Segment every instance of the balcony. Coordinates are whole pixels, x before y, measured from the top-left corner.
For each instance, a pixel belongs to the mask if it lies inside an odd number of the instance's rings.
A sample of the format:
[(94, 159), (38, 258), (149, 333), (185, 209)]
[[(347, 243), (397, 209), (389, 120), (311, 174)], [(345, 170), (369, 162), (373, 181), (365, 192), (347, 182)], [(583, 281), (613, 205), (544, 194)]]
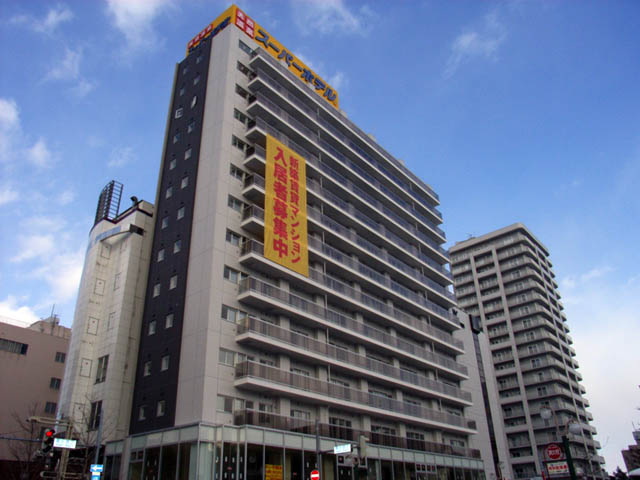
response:
[(512, 327), (514, 332), (518, 332), (527, 330), (538, 327), (547, 327), (555, 330), (553, 323), (549, 320), (542, 316), (538, 316), (534, 317), (530, 317), (523, 321), (515, 322)]
[(546, 343), (534, 345), (531, 346), (537, 348), (522, 348), (518, 349), (518, 355), (521, 360), (528, 357), (540, 355), (546, 353), (551, 353), (555, 354), (559, 358), (561, 358), (561, 353), (559, 349), (553, 346)]
[(247, 206), (242, 213), (241, 227), (246, 230), (256, 235), (261, 235), (264, 231), (264, 211), (262, 208), (255, 206)]
[[(315, 293), (329, 294), (333, 295), (336, 301), (344, 302), (346, 299), (350, 308), (365, 310), (391, 323), (397, 323), (398, 328), (412, 327), (411, 335), (417, 330), (427, 335), (429, 340), (443, 342), (445, 347), (455, 350), (459, 353), (464, 353), (463, 342), (453, 337), (450, 333), (436, 328), (413, 316), (394, 308), (380, 299), (390, 295), (394, 295), (393, 300), (402, 303), (414, 302), (410, 307), (423, 315), (437, 315), (443, 320), (452, 322), (454, 318), (450, 312), (392, 280), (367, 267), (357, 270), (365, 274), (369, 274), (368, 278), (375, 281), (380, 288), (380, 296), (375, 298), (360, 291), (318, 270), (309, 268), (309, 281), (291, 273), (291, 280), (297, 282), (304, 281), (309, 283), (309, 288), (319, 290)], [(280, 267), (264, 257), (264, 245), (254, 240), (250, 240), (244, 243), (241, 252), (240, 262), (270, 273), (283, 273)], [(309, 247), (312, 252), (322, 252), (324, 247), (330, 252), (331, 248), (314, 237), (309, 237)], [(358, 261), (343, 255), (341, 259), (357, 266), (363, 267)]]
[(251, 316), (242, 320), (238, 327), (236, 341), (241, 344), (249, 344), (264, 350), (270, 349), (278, 351), (285, 350), (291, 355), (309, 362), (325, 362), (340, 369), (347, 370), (358, 376), (366, 376), (396, 387), (401, 386), (407, 390), (411, 390), (423, 394), (427, 391), (436, 396), (440, 397), (444, 396), (450, 400), (468, 405), (471, 405), (471, 393), (458, 388), (432, 379), (356, 353), (277, 326)]
[(238, 300), (262, 308), (276, 309), (284, 314), (293, 314), (304, 321), (311, 322), (317, 326), (331, 327), (359, 341), (374, 345), (379, 348), (392, 348), (404, 355), (408, 354), (413, 361), (421, 361), (437, 368), (441, 368), (458, 377), (467, 378), (467, 368), (449, 357), (429, 351), (416, 344), (388, 334), (345, 315), (329, 309), (280, 289), (255, 278), (249, 277), (240, 283)]
[[(302, 112), (302, 116), (312, 119), (322, 126), (337, 139), (342, 141), (345, 145), (358, 152), (369, 164), (388, 176), (391, 181), (399, 187), (422, 207), (437, 218), (441, 220), (442, 216), (423, 196), (424, 192), (431, 197), (431, 201), (437, 204), (438, 196), (432, 189), (374, 142), (347, 118), (330, 109), (326, 109), (331, 116), (338, 117), (338, 122), (347, 126), (353, 131), (358, 140), (367, 144), (371, 148), (397, 168), (401, 169), (403, 173), (416, 182), (415, 186), (402, 181), (395, 174), (389, 173), (387, 169), (351, 141), (341, 132), (322, 116), (317, 113), (317, 107), (311, 107), (297, 95), (284, 88), (279, 81), (273, 79), (261, 66), (269, 65), (270, 69), (279, 72), (279, 66), (274, 65), (274, 60), (265, 56), (257, 55), (251, 62), (256, 75), (249, 84), (249, 90), (262, 90), (259, 82), (271, 88), (262, 91), (269, 92), (273, 91), (272, 98), (277, 99), (281, 105), (293, 105)], [(253, 63), (263, 61), (262, 65)]]
[[(479, 450), (471, 449), (404, 437), (386, 435), (375, 432), (363, 431), (336, 425), (319, 423), (317, 434), (321, 437), (344, 440), (348, 442), (357, 443), (361, 435), (367, 436), (369, 445), (414, 450), (422, 452), (478, 459), (481, 458)], [(249, 425), (284, 431), (296, 432), (311, 435), (316, 435), (316, 424), (312, 421), (253, 410), (234, 411), (234, 425)]]
[(300, 375), (251, 361), (236, 364), (234, 385), (238, 388), (262, 391), (336, 408), (401, 421), (463, 433), (476, 433), (475, 424), (462, 417), (377, 395), (361, 390), (350, 388), (308, 376)]

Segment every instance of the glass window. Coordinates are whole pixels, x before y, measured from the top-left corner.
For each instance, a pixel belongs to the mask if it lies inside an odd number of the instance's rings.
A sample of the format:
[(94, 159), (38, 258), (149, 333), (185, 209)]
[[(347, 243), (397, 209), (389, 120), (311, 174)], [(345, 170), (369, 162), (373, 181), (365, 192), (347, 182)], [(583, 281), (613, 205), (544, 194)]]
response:
[(193, 132), (195, 128), (195, 121), (193, 121), (188, 124), (187, 131), (188, 134)]
[(174, 135), (173, 140), (174, 145), (176, 143), (180, 140), (181, 136), (180, 132), (178, 132)]
[(146, 418), (146, 405), (141, 405), (139, 408), (138, 420), (145, 420)]
[(247, 313), (231, 307), (224, 305), (222, 305), (221, 317), (225, 320), (235, 324), (239, 320), (246, 317)]
[(0, 351), (5, 351), (18, 354), (25, 355), (27, 354), (28, 344), (23, 344), (23, 343), (5, 339), (0, 337)]
[(192, 154), (192, 148), (188, 148), (185, 152), (184, 157), (185, 160), (187, 160), (191, 158)]
[(199, 83), (200, 79), (200, 74), (197, 74), (193, 81), (193, 85), (197, 85)]
[(98, 364), (95, 383), (101, 383), (105, 381), (107, 372), (109, 356), (108, 355), (98, 358)]
[(230, 195), (228, 197), (228, 206), (237, 211), (241, 213), (244, 208), (244, 202), (241, 201)]
[(240, 150), (244, 152), (246, 149), (248, 145), (243, 141), (238, 138), (234, 135), (232, 135), (232, 146), (233, 146)]
[(183, 96), (185, 92), (185, 88), (186, 87), (182, 86), (179, 91), (179, 96)]
[(89, 429), (94, 430), (98, 428), (100, 424), (101, 417), (102, 411), (102, 401), (91, 402), (91, 406), (89, 422)]
[(175, 118), (178, 119), (182, 117), (183, 115), (183, 109), (184, 108), (180, 107), (175, 111)]
[(244, 171), (232, 164), (230, 166), (230, 175), (235, 178), (241, 181), (243, 180), (244, 176)]
[(61, 382), (61, 378), (51, 377), (50, 382), (50, 388), (54, 390), (59, 390), (60, 388)]
[(153, 288), (153, 296), (154, 298), (159, 296), (160, 294), (161, 288), (160, 283), (156, 283)]
[(237, 62), (237, 69), (242, 73), (248, 77), (250, 76), (250, 69), (246, 66), (240, 62)]
[(173, 187), (171, 186), (166, 189), (165, 198), (167, 198), (167, 199), (171, 197), (173, 192)]
[(169, 168), (171, 170), (175, 169), (177, 162), (175, 158), (170, 161)]
[(231, 268), (225, 265), (224, 270), (224, 278), (230, 281), (230, 282), (238, 284), (245, 278), (247, 278), (247, 274), (244, 273)]
[(217, 397), (217, 410), (229, 413), (233, 413), (233, 399), (234, 398), (225, 396), (219, 395)]
[(197, 102), (197, 96), (194, 95), (191, 102), (191, 107), (192, 109), (196, 106)]
[(235, 246), (239, 246), (241, 242), (242, 238), (242, 236), (230, 230), (227, 230), (226, 235), (226, 241), (230, 243)]
[(236, 93), (242, 97), (242, 98), (246, 99), (249, 97), (249, 93), (244, 89), (238, 85), (236, 85)]
[(160, 417), (165, 415), (165, 400), (159, 400), (157, 404), (157, 416)]
[(199, 54), (196, 58), (196, 64), (197, 64), (201, 63), (203, 59), (203, 55), (201, 54)]
[(177, 212), (177, 220), (179, 220), (183, 218), (185, 213), (185, 207), (180, 207)]
[(169, 367), (170, 356), (168, 355), (166, 355), (162, 357), (161, 364), (161, 371), (166, 371)]
[(152, 335), (156, 333), (156, 322), (157, 321), (153, 320), (149, 322), (148, 327), (148, 335)]
[(160, 262), (164, 260), (165, 256), (165, 251), (164, 249), (160, 249), (158, 252), (157, 257), (157, 262)]
[(221, 348), (219, 351), (219, 363), (230, 366), (234, 366), (234, 361), (235, 353), (232, 351)]
[(53, 402), (46, 402), (45, 407), (45, 413), (55, 414), (56, 412), (57, 407), (57, 403)]
[(181, 189), (183, 189), (187, 187), (189, 182), (189, 180), (188, 176), (186, 176), (181, 179)]
[(169, 287), (170, 290), (175, 289), (177, 285), (177, 279), (178, 279), (177, 275), (175, 275), (170, 278)]
[(66, 354), (62, 352), (56, 352), (55, 361), (59, 363), (64, 363), (66, 359)]
[(161, 229), (167, 228), (169, 220), (168, 221), (168, 217), (163, 217), (162, 221), (161, 222)]
[(239, 41), (239, 48), (245, 52), (246, 53), (250, 55), (252, 54), (252, 51), (250, 47), (240, 40)]
[(180, 239), (174, 242), (173, 253), (178, 253), (181, 251), (181, 247), (182, 243)]
[(171, 328), (173, 325), (174, 319), (174, 315), (175, 314), (171, 313), (165, 316), (165, 328)]
[(151, 373), (151, 368), (152, 362), (150, 361), (148, 361), (144, 363), (143, 374), (145, 377), (150, 375)]
[(189, 70), (189, 66), (187, 65), (183, 67), (182, 74), (185, 75), (187, 74)]

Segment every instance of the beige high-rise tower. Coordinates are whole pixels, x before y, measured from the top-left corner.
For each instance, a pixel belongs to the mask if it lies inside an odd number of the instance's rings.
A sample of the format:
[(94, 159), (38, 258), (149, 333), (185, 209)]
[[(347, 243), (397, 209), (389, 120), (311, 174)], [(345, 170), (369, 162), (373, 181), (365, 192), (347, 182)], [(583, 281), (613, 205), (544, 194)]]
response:
[(523, 225), (518, 223), (481, 236), (457, 243), (450, 250), (456, 296), (460, 307), (473, 316), (479, 316), (484, 330), (489, 336), (502, 416), (492, 421), (503, 421), (514, 475), (518, 478), (529, 478), (542, 475), (547, 460), (544, 450), (549, 443), (560, 442), (572, 423), (580, 424), (580, 433), (568, 433), (576, 472), (590, 478), (602, 478), (601, 465), (605, 460), (597, 452), (601, 445), (594, 438), (596, 431), (590, 424), (594, 417), (586, 410), (590, 403), (582, 396), (587, 392), (582, 385), (575, 352), (551, 264), (548, 249)]

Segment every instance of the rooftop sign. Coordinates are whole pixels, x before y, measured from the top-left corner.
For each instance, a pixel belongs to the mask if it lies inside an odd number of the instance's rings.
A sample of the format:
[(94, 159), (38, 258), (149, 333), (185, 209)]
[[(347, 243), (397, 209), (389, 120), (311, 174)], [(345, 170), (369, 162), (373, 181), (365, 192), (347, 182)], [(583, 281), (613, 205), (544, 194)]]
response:
[(233, 24), (251, 38), (257, 42), (260, 47), (284, 65), (286, 65), (287, 69), (303, 81), (312, 87), (316, 94), (320, 96), (334, 107), (339, 108), (338, 94), (334, 89), (311, 69), (256, 23), (235, 5), (232, 5), (215, 20), (208, 25), (187, 44), (187, 55), (204, 39), (210, 36), (214, 36), (228, 25)]

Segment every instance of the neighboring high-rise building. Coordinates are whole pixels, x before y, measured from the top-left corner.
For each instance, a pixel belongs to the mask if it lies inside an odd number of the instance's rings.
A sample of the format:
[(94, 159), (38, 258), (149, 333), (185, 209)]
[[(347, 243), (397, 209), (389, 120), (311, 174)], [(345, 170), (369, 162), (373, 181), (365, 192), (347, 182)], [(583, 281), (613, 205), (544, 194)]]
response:
[[(482, 236), (457, 243), (450, 250), (456, 296), (460, 306), (473, 316), (479, 316), (484, 330), (488, 335), (499, 392), (502, 419), (497, 418), (493, 421), (504, 421), (513, 471), (516, 478), (529, 478), (542, 475), (545, 460), (543, 449), (548, 443), (559, 442), (569, 423), (578, 422), (582, 428), (582, 435), (570, 434), (572, 454), (577, 470), (590, 478), (602, 477), (601, 464), (605, 461), (597, 452), (601, 445), (594, 438), (596, 431), (590, 424), (594, 417), (585, 409), (590, 405), (585, 398), (574, 350), (553, 273), (548, 250), (523, 224), (515, 224)], [(539, 414), (545, 408), (549, 420)]]
[[(81, 403), (81, 412), (102, 412), (102, 424), (124, 428), (123, 409), (129, 408), (131, 369), (136, 369), (128, 437), (106, 443), (106, 479), (120, 478), (307, 479), (315, 468), (321, 469), (323, 480), (357, 478), (358, 462), (365, 459), (368, 479), (482, 478), (483, 463), (472, 443), (477, 424), (468, 413), (472, 395), (459, 386), (470, 374), (458, 358), (464, 353), (463, 342), (452, 335), (461, 325), (452, 310), (456, 300), (448, 288), (452, 281), (436, 193), (348, 119), (338, 108), (338, 92), (243, 12), (233, 5), (189, 43), (186, 57), (176, 66), (152, 229), (145, 208), (104, 220), (93, 229), (74, 322), (73, 352), (79, 358), (67, 377), (82, 381), (69, 404)], [(97, 216), (104, 218), (119, 190), (114, 184), (102, 193)], [(129, 219), (145, 232), (118, 237), (109, 229)], [(142, 268), (151, 231), (153, 235), (147, 281)], [(109, 258), (101, 259), (103, 245), (114, 241)], [(115, 295), (118, 278), (130, 299)], [(145, 283), (144, 305), (133, 295)], [(135, 264), (119, 257), (125, 253), (139, 257)], [(120, 397), (120, 410), (106, 406)]]
[(33, 454), (39, 448), (40, 424), (26, 422), (28, 418), (34, 416), (55, 418), (64, 371), (71, 330), (59, 324), (58, 316), (54, 316), (38, 321), (25, 328), (8, 323), (11, 319), (0, 317), (0, 433), (0, 478), (17, 478), (28, 470), (20, 470), (33, 459)]
[(632, 432), (635, 443), (635, 445), (629, 445), (627, 449), (621, 451), (626, 468), (628, 472), (636, 469), (640, 469), (640, 430), (637, 429)]
[(81, 444), (94, 446), (99, 429), (102, 440), (106, 441), (123, 438), (128, 435), (132, 392), (135, 375), (153, 229), (153, 205), (132, 197), (133, 205), (123, 212), (118, 213), (122, 185), (112, 180), (100, 194), (95, 222), (90, 233), (73, 322), (71, 340), (61, 397), (59, 416), (72, 420)]

